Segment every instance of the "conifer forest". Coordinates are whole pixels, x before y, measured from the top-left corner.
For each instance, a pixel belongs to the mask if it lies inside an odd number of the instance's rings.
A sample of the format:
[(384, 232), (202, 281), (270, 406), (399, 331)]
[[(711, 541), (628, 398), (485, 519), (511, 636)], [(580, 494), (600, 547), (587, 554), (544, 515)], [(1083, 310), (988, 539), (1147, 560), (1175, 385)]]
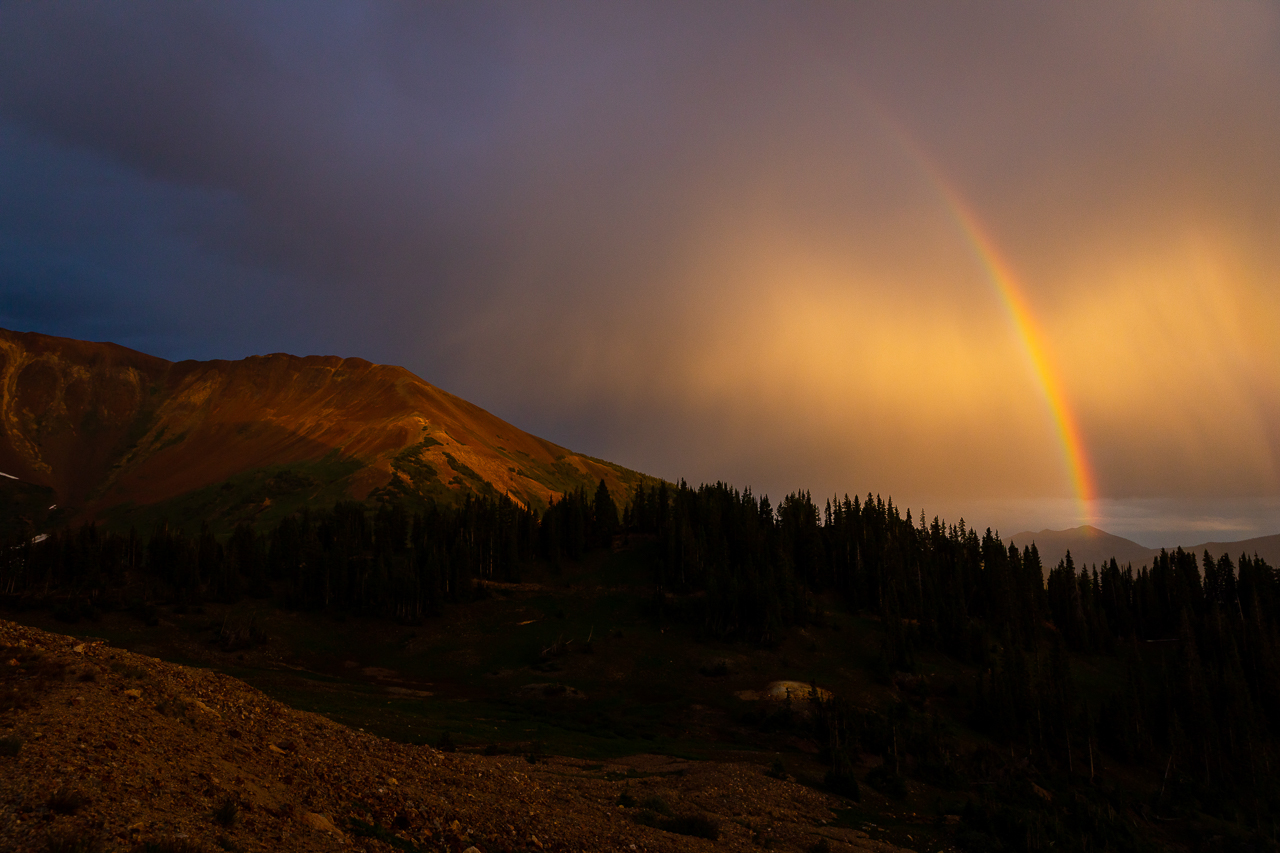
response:
[[(822, 745), (827, 786), (856, 800), (861, 787), (852, 769), (859, 754), (884, 755), (884, 766), (860, 782), (892, 795), (910, 777), (965, 799), (961, 842), (974, 850), (1149, 850), (1122, 815), (1136, 811), (1150, 819), (1177, 822), (1203, 815), (1240, 830), (1238, 836), (1188, 830), (1194, 849), (1272, 849), (1280, 800), (1280, 582), (1273, 567), (1256, 557), (1164, 552), (1150, 566), (1075, 565), (1071, 556), (1047, 567), (1034, 546), (1018, 550), (991, 532), (913, 515), (874, 495), (815, 503), (806, 492), (788, 494), (778, 505), (723, 484), (642, 486), (615, 498), (602, 482), (595, 492), (571, 491), (540, 514), (506, 498), (467, 496), (452, 504), (340, 503), (327, 510), (304, 510), (263, 531), (242, 524), (226, 535), (184, 534), (166, 526), (121, 534), (87, 525), (8, 545), (0, 553), (0, 595), (8, 609), (49, 604), (69, 622), (106, 610), (265, 599), (298, 611), (337, 611), (413, 625), (485, 595), (485, 581), (513, 582), (535, 571), (552, 572), (604, 551), (636, 549), (646, 560), (645, 608), (653, 622), (745, 646), (769, 646), (797, 628), (824, 623), (833, 607), (874, 619), (880, 628), (877, 648), (848, 651), (902, 697), (890, 707), (871, 708), (814, 689), (810, 716), (762, 715), (754, 725), (807, 727)], [(1117, 689), (1100, 690), (1077, 675), (1081, 661), (1104, 661), (1124, 674)], [(967, 675), (944, 682), (922, 673), (920, 660), (945, 655)], [(1126, 781), (1136, 773), (1159, 774), (1159, 789), (1149, 796)]]

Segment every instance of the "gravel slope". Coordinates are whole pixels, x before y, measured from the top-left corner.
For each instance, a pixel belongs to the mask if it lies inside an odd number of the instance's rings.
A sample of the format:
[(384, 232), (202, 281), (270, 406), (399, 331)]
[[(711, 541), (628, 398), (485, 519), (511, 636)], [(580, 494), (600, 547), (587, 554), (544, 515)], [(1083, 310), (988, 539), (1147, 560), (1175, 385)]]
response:
[[(827, 826), (839, 801), (815, 790), (764, 776), (758, 766), (638, 756), (606, 766), (553, 756), (533, 765), (524, 757), (453, 753), (391, 742), (282, 705), (231, 677), (0, 621), (0, 849), (31, 850), (239, 850), (334, 850), (567, 851), (810, 850), (825, 840), (830, 850), (901, 850), (853, 829)], [(675, 816), (705, 818), (719, 829), (716, 842), (636, 823), (644, 801), (661, 797)], [(650, 820), (661, 823), (670, 819), (650, 811)]]

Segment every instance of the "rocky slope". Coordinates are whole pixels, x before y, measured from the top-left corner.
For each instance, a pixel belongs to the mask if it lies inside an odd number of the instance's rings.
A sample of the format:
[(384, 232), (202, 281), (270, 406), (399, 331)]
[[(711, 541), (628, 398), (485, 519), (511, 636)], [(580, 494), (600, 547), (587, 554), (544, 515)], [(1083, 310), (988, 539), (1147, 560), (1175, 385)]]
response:
[(639, 474), (571, 451), (522, 431), (478, 407), (429, 384), (404, 369), (351, 358), (268, 355), (239, 360), (173, 363), (114, 345), (0, 330), (0, 473), (0, 488), (19, 482), (51, 489), (52, 500), (75, 517), (120, 517), (143, 507), (175, 509), (171, 514), (251, 520), (318, 501), (366, 497), (382, 488), (441, 500), (467, 492), (507, 494), (525, 504), (541, 506), (570, 488), (593, 487), (603, 478), (616, 495), (643, 478)]
[[(800, 850), (898, 850), (855, 829), (828, 825), (840, 800), (795, 784), (766, 777), (758, 766), (639, 757), (601, 766), (573, 759), (467, 754), (390, 742), (281, 705), (233, 678), (0, 621), (0, 850), (262, 850), (579, 851)], [(673, 806), (674, 818), (648, 815), (666, 830), (636, 821), (652, 797)], [(717, 841), (667, 830), (688, 826), (717, 828)]]

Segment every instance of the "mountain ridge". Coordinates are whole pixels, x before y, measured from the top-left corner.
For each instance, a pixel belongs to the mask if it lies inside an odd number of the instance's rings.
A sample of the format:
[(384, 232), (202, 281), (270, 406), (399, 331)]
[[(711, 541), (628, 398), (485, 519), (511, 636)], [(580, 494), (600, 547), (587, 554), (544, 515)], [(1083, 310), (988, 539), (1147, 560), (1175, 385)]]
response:
[(1199, 555), (1207, 551), (1215, 558), (1227, 553), (1234, 561), (1241, 553), (1260, 556), (1272, 565), (1280, 564), (1280, 533), (1231, 542), (1209, 542), (1164, 548), (1148, 548), (1134, 541), (1112, 534), (1090, 525), (1062, 530), (1045, 529), (1038, 532), (1025, 531), (1011, 536), (1008, 542), (1022, 548), (1035, 542), (1046, 572), (1058, 564), (1069, 550), (1077, 568), (1108, 562), (1114, 557), (1121, 566), (1131, 562), (1137, 568), (1148, 564), (1163, 551), (1172, 551), (1176, 548)]
[(0, 470), (24, 483), (47, 488), (70, 519), (149, 520), (174, 501), (240, 520), (261, 520), (314, 501), (369, 498), (392, 494), (422, 500), (456, 500), (466, 494), (506, 495), (524, 506), (542, 507), (573, 488), (593, 489), (602, 479), (616, 496), (651, 477), (586, 456), (531, 434), (397, 366), (335, 356), (258, 355), (239, 360), (169, 361), (117, 345), (0, 329)]

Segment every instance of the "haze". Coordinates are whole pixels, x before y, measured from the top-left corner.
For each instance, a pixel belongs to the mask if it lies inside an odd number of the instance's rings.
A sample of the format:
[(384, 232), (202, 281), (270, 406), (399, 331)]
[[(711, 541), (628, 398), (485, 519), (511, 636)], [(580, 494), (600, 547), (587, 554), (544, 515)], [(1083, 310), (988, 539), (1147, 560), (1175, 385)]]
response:
[[(119, 343), (169, 358), (237, 358), (257, 352), (331, 353), (399, 364), (529, 430), (575, 449), (667, 478), (729, 482), (761, 492), (882, 493), (901, 505), (1004, 530), (1092, 523), (1152, 546), (1280, 531), (1280, 5), (1173, 2), (1118, 4), (331, 4), (3, 4), (0, 23), (0, 326)], [(1020, 329), (953, 204), (970, 210), (1025, 297), (1097, 486), (1082, 507), (1061, 436)]]

